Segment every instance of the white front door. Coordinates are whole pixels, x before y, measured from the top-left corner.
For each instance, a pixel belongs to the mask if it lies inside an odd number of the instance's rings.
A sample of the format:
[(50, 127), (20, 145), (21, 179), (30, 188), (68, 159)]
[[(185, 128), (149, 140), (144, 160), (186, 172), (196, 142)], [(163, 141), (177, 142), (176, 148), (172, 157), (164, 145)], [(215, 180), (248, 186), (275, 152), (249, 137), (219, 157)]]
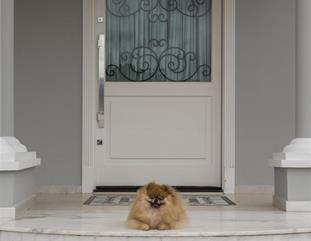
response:
[(99, 37), (99, 85), (98, 126), (95, 133), (98, 141), (95, 151), (96, 163), (96, 184), (101, 186), (142, 185), (152, 180), (178, 186), (221, 186), (221, 23), (221, 1), (217, 0), (105, 0), (105, 30)]

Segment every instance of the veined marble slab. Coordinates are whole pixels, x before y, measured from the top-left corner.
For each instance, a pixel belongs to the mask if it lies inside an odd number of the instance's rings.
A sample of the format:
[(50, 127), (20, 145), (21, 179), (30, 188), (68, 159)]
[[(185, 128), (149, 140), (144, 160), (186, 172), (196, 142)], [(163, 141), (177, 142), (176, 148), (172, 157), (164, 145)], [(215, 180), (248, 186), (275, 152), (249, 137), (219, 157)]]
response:
[(191, 211), (189, 216), (190, 222), (188, 227), (182, 230), (162, 231), (158, 231), (154, 230), (145, 232), (145, 231), (130, 230), (126, 228), (124, 223), (127, 215), (127, 211), (117, 211), (89, 213), (76, 213), (75, 211), (67, 212), (50, 212), (28, 215), (13, 221), (9, 221), (1, 226), (0, 230), (4, 231), (33, 233), (50, 234), (75, 235), (100, 236), (135, 237), (198, 237), (229, 236), (262, 235), (304, 233), (311, 232), (311, 218), (310, 214), (300, 213), (290, 213), (263, 211), (259, 212), (247, 211), (240, 212), (230, 211), (223, 212), (215, 211), (196, 211)]
[[(0, 224), (1, 235), (0, 241), (23, 240), (56, 240), (52, 237), (57, 237), (59, 241), (67, 240), (151, 240), (164, 241), (183, 240), (187, 241), (194, 240), (209, 240), (216, 241), (227, 240), (230, 236), (230, 241), (241, 240), (311, 240), (311, 213), (288, 213), (272, 208), (272, 197), (265, 195), (239, 195), (232, 199), (239, 205), (235, 206), (219, 207), (191, 207), (189, 213), (189, 224), (185, 229), (168, 231), (146, 231), (131, 230), (126, 227), (124, 223), (126, 219), (128, 211), (128, 207), (96, 207), (82, 206), (84, 199), (81, 195), (75, 195), (51, 196), (37, 200), (37, 203), (32, 210), (25, 212), (22, 216), (17, 219)], [(21, 239), (24, 234), (27, 239)], [(65, 208), (71, 204), (70, 208)]]
[(2, 232), (0, 235), (0, 241), (14, 241), (18, 240), (25, 241), (310, 241), (311, 235), (309, 234), (303, 234), (281, 235), (273, 235), (257, 236), (253, 236), (227, 237), (105, 237), (83, 236), (70, 236), (50, 235), (38, 234), (20, 233), (16, 233)]

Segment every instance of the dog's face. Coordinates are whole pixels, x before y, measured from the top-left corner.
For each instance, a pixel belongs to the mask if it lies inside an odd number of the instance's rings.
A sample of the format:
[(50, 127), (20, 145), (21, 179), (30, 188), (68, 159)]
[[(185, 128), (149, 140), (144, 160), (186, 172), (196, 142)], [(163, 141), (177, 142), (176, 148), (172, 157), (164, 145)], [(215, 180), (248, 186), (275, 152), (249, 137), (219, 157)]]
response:
[(154, 209), (160, 208), (160, 207), (165, 205), (168, 200), (170, 193), (166, 185), (160, 185), (153, 183), (149, 183), (146, 187), (146, 199), (145, 199), (149, 204), (151, 208), (156, 208)]
[(160, 185), (153, 182), (146, 185), (139, 189), (135, 202), (134, 202), (129, 215), (129, 227), (136, 228), (144, 230), (151, 229), (173, 229), (182, 227), (185, 223), (187, 218), (186, 215), (186, 210), (183, 202), (181, 198), (174, 188), (166, 185)]

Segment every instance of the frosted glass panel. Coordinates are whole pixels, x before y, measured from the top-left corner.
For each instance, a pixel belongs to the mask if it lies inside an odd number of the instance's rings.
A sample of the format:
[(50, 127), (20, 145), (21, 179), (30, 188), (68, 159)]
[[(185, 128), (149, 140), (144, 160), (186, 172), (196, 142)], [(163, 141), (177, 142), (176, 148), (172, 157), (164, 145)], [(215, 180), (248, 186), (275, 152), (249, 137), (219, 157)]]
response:
[(211, 0), (107, 0), (106, 9), (106, 81), (173, 81), (177, 82), (184, 81), (210, 81), (211, 77)]

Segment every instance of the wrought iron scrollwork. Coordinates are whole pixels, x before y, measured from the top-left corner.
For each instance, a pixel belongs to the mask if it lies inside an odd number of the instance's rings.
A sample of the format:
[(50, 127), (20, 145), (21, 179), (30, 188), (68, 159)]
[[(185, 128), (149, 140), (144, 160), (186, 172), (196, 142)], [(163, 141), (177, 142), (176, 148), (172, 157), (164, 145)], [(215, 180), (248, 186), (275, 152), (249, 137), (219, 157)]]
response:
[[(211, 10), (211, 6), (210, 1), (202, 0), (136, 0), (138, 1), (128, 0), (108, 0), (107, 3), (107, 10), (113, 15), (120, 17), (127, 17), (135, 14), (141, 10), (148, 13), (148, 17), (150, 21), (154, 22), (158, 20), (162, 22), (168, 21), (168, 13), (172, 11), (177, 11), (186, 16), (193, 17), (198, 17), (202, 16), (206, 14)], [(130, 5), (129, 1), (131, 1)]]
[[(108, 58), (106, 69), (106, 73), (107, 81), (210, 81), (211, 69), (210, 64), (210, 56), (205, 56), (210, 53), (209, 45), (204, 46), (205, 40), (207, 45), (211, 41), (202, 31), (202, 26), (208, 26), (211, 7), (211, 0), (106, 0), (107, 16), (111, 17), (112, 26), (110, 43), (112, 48), (116, 47), (116, 50), (108, 50), (107, 54)], [(207, 52), (202, 54), (202, 49)], [(200, 36), (206, 39), (199, 39)], [(187, 38), (187, 34), (192, 35)], [(179, 37), (180, 30), (182, 33)]]
[[(149, 46), (137, 47), (131, 52), (126, 51), (120, 54), (120, 65), (110, 64), (106, 67), (106, 76), (109, 78), (121, 78), (130, 81), (147, 81), (155, 78), (160, 81), (188, 81), (196, 75), (198, 80), (208, 79), (211, 73), (211, 69), (209, 65), (205, 64), (198, 65), (197, 54), (191, 51), (187, 52), (178, 47), (168, 47), (167, 39), (149, 39)], [(154, 48), (161, 48), (163, 51), (154, 51)]]

